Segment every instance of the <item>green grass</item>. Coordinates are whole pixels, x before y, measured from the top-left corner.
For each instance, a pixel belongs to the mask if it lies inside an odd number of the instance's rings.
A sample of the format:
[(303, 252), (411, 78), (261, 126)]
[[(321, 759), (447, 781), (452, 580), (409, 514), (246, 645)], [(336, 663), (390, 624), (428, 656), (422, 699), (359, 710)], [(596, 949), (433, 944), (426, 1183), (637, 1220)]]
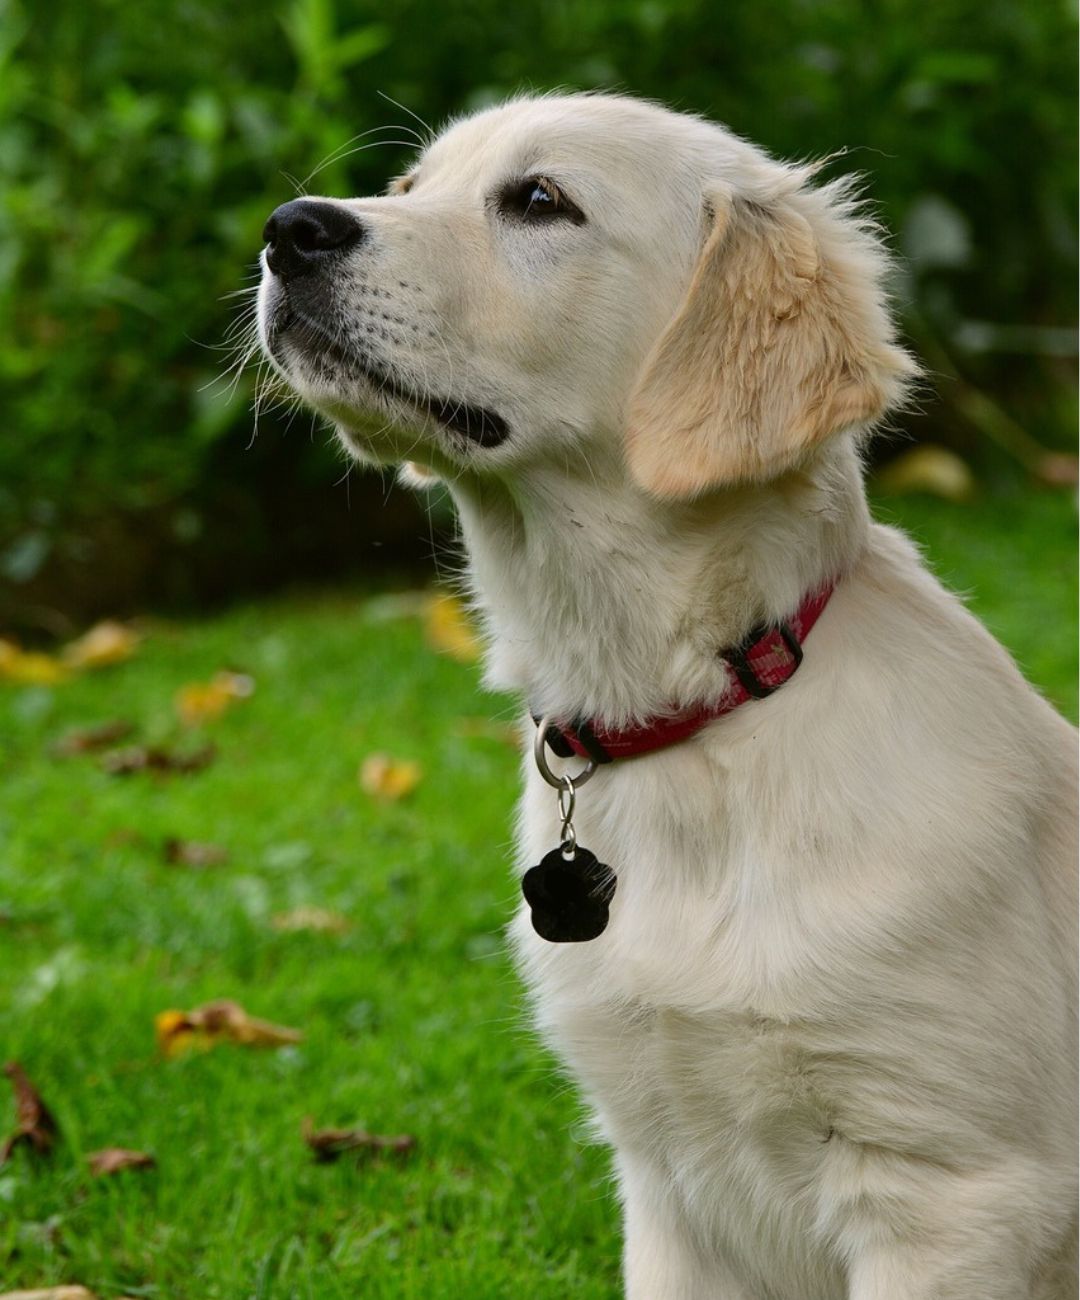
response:
[(885, 499), (875, 503), (878, 519), (904, 527), (921, 545), (933, 569), (948, 588), (964, 595), (970, 608), (1010, 650), (1025, 674), (1059, 710), (1075, 722), (1078, 715), (1077, 666), (1077, 514), (1071, 496), (1058, 492), (1019, 489), (986, 496), (958, 507), (920, 496)]
[[(415, 619), (383, 617), (386, 602), (347, 593), (269, 601), (199, 623), (159, 627), (131, 662), (51, 689), (0, 686), (0, 1040), (4, 1056), (20, 1058), (57, 1115), (64, 1140), (49, 1161), (20, 1150), (0, 1173), (0, 1289), (79, 1280), (105, 1297), (126, 1295), (178, 1300), (392, 1297), (615, 1297), (619, 1238), (604, 1153), (586, 1143), (575, 1097), (525, 1028), (519, 990), (499, 940), (515, 894), (506, 866), (518, 759), (504, 742), (462, 729), (461, 718), (513, 715), (511, 703), (479, 695), (473, 670), (430, 652)], [(947, 581), (972, 592), (972, 602), (1051, 697), (1075, 717), (1073, 510), (1067, 499), (1044, 494), (954, 508), (911, 498), (880, 511), (908, 522)], [(124, 716), (152, 738), (171, 734), (175, 690), (229, 665), (253, 673), (258, 690), (210, 728), (219, 760), (192, 776), (107, 776), (92, 758), (55, 759), (48, 746), (69, 728)], [(223, 1045), (208, 1053), (164, 1061), (154, 1048), (154, 1014), (220, 997), (235, 997), (253, 1014), (305, 1030), (303, 1045), (268, 1052)], [(420, 1143), (413, 1159), (315, 1165), (299, 1136), (305, 1114), (321, 1125), (362, 1124), (379, 1133), (413, 1133)], [(420, 760), (426, 777), (408, 801), (379, 807), (357, 788), (360, 760), (377, 749)], [(347, 914), (353, 928), (338, 936), (274, 931), (271, 915), (307, 902)], [(115, 1144), (154, 1152), (158, 1170), (90, 1180), (84, 1153)], [(162, 843), (169, 836), (218, 842), (230, 850), (228, 864), (198, 872), (165, 864)]]

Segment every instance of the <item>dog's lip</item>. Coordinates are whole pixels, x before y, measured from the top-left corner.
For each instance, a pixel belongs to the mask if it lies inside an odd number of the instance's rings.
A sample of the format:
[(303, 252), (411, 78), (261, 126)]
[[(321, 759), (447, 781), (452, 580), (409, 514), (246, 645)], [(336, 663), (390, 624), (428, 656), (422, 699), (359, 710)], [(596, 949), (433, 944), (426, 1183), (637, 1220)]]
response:
[(397, 398), (425, 412), (438, 422), (483, 448), (497, 447), (509, 437), (509, 426), (504, 418), (492, 410), (456, 398), (425, 395), (400, 382), (387, 368), (370, 357), (344, 346), (336, 340), (318, 323), (284, 299), (274, 313), (268, 333), (268, 347), (277, 358), (276, 345), (284, 333), (296, 326), (316, 340), (322, 353), (328, 355), (353, 372), (358, 372), (383, 394)]

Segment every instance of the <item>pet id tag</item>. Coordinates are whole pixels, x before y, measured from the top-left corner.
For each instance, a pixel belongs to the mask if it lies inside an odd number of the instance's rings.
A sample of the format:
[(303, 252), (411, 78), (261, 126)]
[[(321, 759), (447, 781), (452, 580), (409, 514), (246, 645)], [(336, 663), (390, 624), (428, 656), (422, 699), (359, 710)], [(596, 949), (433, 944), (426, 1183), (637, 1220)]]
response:
[(602, 933), (608, 924), (610, 903), (616, 889), (616, 877), (611, 868), (599, 862), (594, 853), (578, 844), (572, 821), (577, 788), (592, 775), (596, 765), (592, 762), (577, 776), (555, 777), (547, 763), (543, 745), (548, 723), (546, 719), (539, 724), (534, 751), (538, 767), (544, 779), (558, 791), (558, 805), (561, 822), (560, 845), (545, 855), (540, 863), (527, 871), (522, 882), (523, 894), (530, 907), (533, 927), (542, 938), (553, 943), (582, 942), (592, 940)]
[(616, 877), (611, 869), (598, 861), (592, 852), (578, 846), (568, 858), (561, 846), (547, 853), (540, 863), (527, 871), (522, 882), (523, 893), (530, 906), (533, 927), (542, 938), (553, 943), (582, 942), (592, 940), (605, 930), (609, 917), (609, 904), (615, 892)]

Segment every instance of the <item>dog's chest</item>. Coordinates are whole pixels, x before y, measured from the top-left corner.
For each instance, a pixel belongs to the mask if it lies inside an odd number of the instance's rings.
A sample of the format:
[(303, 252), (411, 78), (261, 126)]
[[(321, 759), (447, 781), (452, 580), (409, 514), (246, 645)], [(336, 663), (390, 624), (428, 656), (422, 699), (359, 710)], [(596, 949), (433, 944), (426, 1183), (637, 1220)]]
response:
[(829, 1073), (821, 1068), (815, 1029), (735, 1006), (685, 1010), (650, 1000), (646, 975), (639, 969), (628, 976), (641, 990), (640, 996), (603, 996), (604, 985), (618, 986), (618, 972), (597, 961), (594, 981), (559, 977), (550, 970), (568, 953), (558, 953), (532, 988), (542, 1031), (582, 1084), (605, 1138), (623, 1155), (646, 1164), (657, 1181), (670, 1190), (679, 1213), (746, 1283), (783, 1300), (830, 1300), (843, 1294), (839, 1268), (816, 1222), (828, 1196), (833, 1136)]
[[(813, 1221), (831, 1138), (830, 1079), (822, 1064), (829, 1032), (815, 1008), (826, 999), (804, 976), (795, 974), (803, 941), (795, 915), (788, 920), (770, 911), (770, 898), (747, 896), (740, 860), (753, 850), (731, 830), (737, 819), (700, 786), (701, 773), (686, 765), (669, 785), (640, 780), (628, 799), (617, 788), (607, 803), (579, 820), (582, 843), (611, 859), (620, 876), (608, 932), (590, 944), (551, 946), (533, 934), (524, 915), (515, 924), (518, 951), (541, 1029), (583, 1085), (606, 1135), (617, 1148), (649, 1163), (701, 1221), (702, 1239), (725, 1243), (727, 1257), (774, 1258), (782, 1275), (819, 1279), (814, 1295), (831, 1296), (835, 1279), (824, 1250), (813, 1249)], [(553, 831), (550, 792), (533, 789), (525, 799), (523, 829), (527, 856), (547, 847)], [(679, 793), (714, 815), (690, 818), (678, 806)]]

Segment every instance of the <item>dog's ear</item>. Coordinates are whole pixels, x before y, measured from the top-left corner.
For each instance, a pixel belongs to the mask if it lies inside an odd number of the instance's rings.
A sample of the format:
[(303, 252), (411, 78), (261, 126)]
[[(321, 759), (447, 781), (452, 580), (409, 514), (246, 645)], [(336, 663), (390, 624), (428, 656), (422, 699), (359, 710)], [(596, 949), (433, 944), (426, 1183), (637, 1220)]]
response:
[(834, 432), (872, 423), (898, 401), (918, 367), (894, 342), (881, 282), (887, 261), (872, 231), (854, 215), (845, 197), (827, 188), (786, 195), (767, 204), (749, 203), (718, 187), (709, 197), (711, 227), (685, 299), (648, 357), (628, 404), (627, 455), (634, 478), (655, 496), (690, 498), (713, 487), (771, 479), (799, 462), (806, 452)]

